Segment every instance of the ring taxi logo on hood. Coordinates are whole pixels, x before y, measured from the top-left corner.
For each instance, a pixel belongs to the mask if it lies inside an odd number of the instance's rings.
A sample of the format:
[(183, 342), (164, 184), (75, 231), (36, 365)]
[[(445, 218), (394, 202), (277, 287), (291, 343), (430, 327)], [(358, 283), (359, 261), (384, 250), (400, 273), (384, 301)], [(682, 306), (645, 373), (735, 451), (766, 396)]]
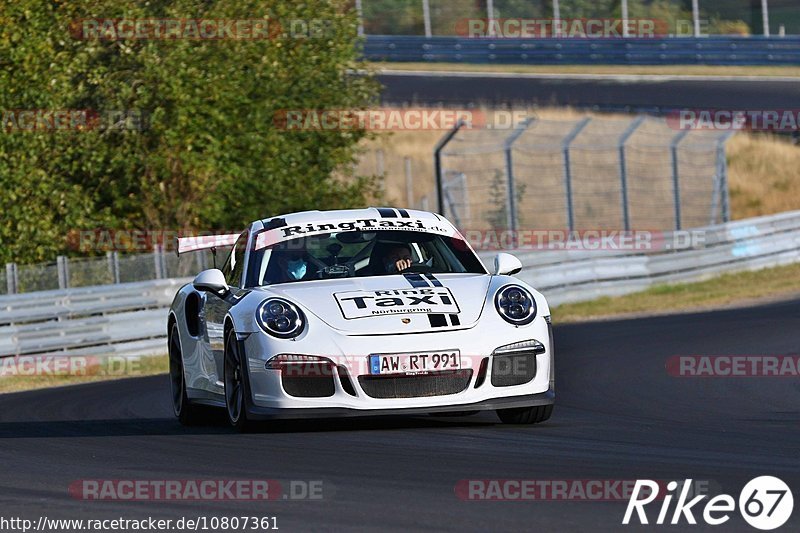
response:
[(333, 294), (345, 319), (352, 319), (395, 314), (424, 313), (459, 314), (460, 310), (458, 305), (450, 290), (443, 287), (435, 288), (402, 289), (371, 291), (354, 291)]

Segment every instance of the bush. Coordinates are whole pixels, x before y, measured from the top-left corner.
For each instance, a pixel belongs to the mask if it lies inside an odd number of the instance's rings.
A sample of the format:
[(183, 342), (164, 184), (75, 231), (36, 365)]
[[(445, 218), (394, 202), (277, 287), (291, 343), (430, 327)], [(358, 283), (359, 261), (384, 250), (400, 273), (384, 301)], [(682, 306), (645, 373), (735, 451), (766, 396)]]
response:
[[(301, 209), (347, 207), (364, 203), (373, 189), (369, 178), (352, 176), (351, 168), (363, 131), (283, 132), (273, 123), (276, 112), (287, 109), (362, 108), (374, 102), (378, 85), (368, 76), (351, 75), (360, 57), (356, 15), (345, 0), (302, 2), (245, 0), (203, 0), (42, 2), (38, 0), (2, 0), (0, 8), (0, 110), (96, 110), (103, 118), (118, 110), (132, 110), (147, 118), (143, 131), (98, 129), (79, 131), (13, 132), (7, 123), (0, 133), (0, 208), (4, 215), (0, 231), (0, 261), (41, 261), (65, 251), (69, 230), (94, 228), (240, 229), (250, 220)], [(76, 39), (69, 33), (79, 19), (258, 19), (267, 17), (288, 29), (293, 21), (325, 21), (323, 34), (302, 38), (281, 34), (270, 40), (132, 40)]]

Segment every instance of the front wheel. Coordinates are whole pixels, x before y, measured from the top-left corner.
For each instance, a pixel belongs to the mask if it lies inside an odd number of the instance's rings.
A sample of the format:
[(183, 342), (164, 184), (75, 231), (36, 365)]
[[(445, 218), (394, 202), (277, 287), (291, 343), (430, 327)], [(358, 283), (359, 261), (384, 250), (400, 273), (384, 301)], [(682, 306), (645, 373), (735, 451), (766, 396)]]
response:
[(535, 424), (543, 422), (550, 418), (553, 410), (553, 404), (547, 405), (530, 407), (503, 409), (497, 410), (497, 415), (503, 423), (510, 424)]
[(224, 364), (224, 383), (226, 410), (230, 424), (241, 432), (246, 432), (252, 429), (252, 422), (247, 418), (245, 397), (246, 391), (246, 378), (243, 367), (243, 358), (237, 341), (235, 332), (231, 331), (227, 334), (225, 345)]

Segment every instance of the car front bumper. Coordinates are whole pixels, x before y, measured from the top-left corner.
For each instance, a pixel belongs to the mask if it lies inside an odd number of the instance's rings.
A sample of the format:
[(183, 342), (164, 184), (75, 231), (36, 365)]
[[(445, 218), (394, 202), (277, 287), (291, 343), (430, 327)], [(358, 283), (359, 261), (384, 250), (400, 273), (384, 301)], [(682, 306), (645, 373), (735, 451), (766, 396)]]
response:
[[(246, 398), (248, 415), (253, 419), (290, 418), (319, 418), (397, 414), (406, 415), (503, 409), (553, 404), (555, 396), (551, 372), (553, 358), (548, 325), (544, 318), (539, 318), (530, 326), (508, 330), (500, 336), (496, 330), (488, 331), (484, 328), (474, 328), (440, 334), (425, 334), (374, 336), (349, 336), (333, 334), (323, 339), (307, 338), (277, 342), (264, 334), (251, 334), (241, 341), (247, 360), (248, 384)], [(381, 353), (446, 351), (457, 349), (470, 360), (471, 371), (458, 385), (458, 390), (442, 390), (403, 397), (376, 397), (374, 388), (366, 387), (369, 377), (366, 362), (371, 354)], [(281, 371), (266, 368), (266, 361), (280, 353), (322, 357), (333, 361), (330, 389), (324, 396), (306, 397), (288, 393)], [(493, 379), (500, 364), (499, 356), (494, 354), (498, 347), (528, 340), (537, 340), (544, 348), (541, 352), (531, 356), (535, 362), (532, 378), (524, 383), (508, 385)], [(372, 382), (383, 391), (392, 390), (393, 385)], [(343, 380), (341, 366), (346, 369)], [(417, 383), (425, 381), (425, 375)]]
[(385, 408), (363, 409), (332, 407), (297, 408), (273, 408), (256, 406), (249, 400), (247, 411), (250, 420), (337, 418), (379, 416), (411, 416), (429, 414), (437, 414), (458, 413), (474, 411), (484, 411), (514, 408), (522, 408), (555, 404), (555, 393), (552, 389), (543, 393), (522, 396), (498, 398), (470, 404), (463, 404), (384, 409)]

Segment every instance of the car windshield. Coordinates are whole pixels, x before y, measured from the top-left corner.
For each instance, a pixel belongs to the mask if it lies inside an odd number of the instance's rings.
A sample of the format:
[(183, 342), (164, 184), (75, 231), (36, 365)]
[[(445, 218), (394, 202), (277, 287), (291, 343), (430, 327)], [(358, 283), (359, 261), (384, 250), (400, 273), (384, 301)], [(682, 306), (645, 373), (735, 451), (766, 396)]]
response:
[(252, 250), (248, 267), (247, 286), (256, 286), (325, 279), (395, 275), (400, 274), (486, 273), (483, 265), (463, 240), (431, 233), (430, 232), (388, 231), (355, 231), (331, 233), (288, 240), (259, 250)]

